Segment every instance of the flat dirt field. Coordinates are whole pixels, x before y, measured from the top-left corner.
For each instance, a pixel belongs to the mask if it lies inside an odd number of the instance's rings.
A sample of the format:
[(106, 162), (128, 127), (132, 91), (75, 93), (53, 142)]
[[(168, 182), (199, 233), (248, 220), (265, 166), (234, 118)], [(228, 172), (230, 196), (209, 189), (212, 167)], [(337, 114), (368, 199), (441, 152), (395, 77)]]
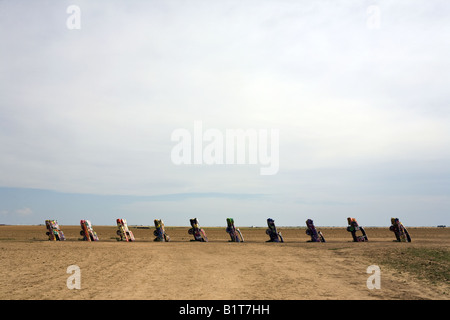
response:
[[(394, 243), (394, 234), (387, 228), (365, 228), (370, 242), (354, 244), (345, 228), (317, 228), (322, 231), (327, 243), (310, 243), (304, 228), (279, 228), (285, 239), (285, 243), (267, 243), (266, 228), (241, 228), (245, 243), (231, 243), (224, 228), (204, 228), (210, 241), (206, 243), (192, 242), (187, 227), (165, 227), (172, 241), (167, 243), (154, 242), (153, 229), (132, 228), (137, 242), (116, 242), (116, 226), (93, 226), (101, 240), (97, 242), (79, 241), (80, 226), (61, 226), (66, 236), (66, 241), (47, 241), (45, 226), (0, 226), (0, 299), (12, 300), (73, 299), (115, 299), (188, 300), (204, 299), (225, 300), (288, 300), (329, 299), (338, 300), (369, 299), (403, 300), (418, 299), (450, 300), (449, 273), (450, 228), (409, 228), (412, 243)], [(380, 289), (369, 289), (367, 268), (372, 265), (380, 266)], [(66, 271), (71, 264), (79, 267), (81, 289), (68, 289), (67, 281), (71, 274)]]

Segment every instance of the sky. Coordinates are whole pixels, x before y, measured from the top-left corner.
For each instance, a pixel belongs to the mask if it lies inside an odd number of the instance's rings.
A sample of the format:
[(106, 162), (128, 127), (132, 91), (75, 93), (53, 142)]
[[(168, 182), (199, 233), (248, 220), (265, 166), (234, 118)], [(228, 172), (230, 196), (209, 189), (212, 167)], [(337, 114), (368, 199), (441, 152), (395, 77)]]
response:
[[(346, 226), (348, 217), (355, 217), (362, 226), (390, 226), (390, 217), (398, 217), (407, 226), (450, 225), (450, 60), (450, 3), (445, 0), (348, 1), (306, 0), (136, 1), (22, 1), (2, 0), (0, 8), (0, 224), (41, 224), (46, 219), (56, 219), (62, 225), (75, 225), (82, 219), (90, 219), (93, 225), (115, 225), (115, 218), (126, 218), (130, 225), (152, 225), (154, 219), (163, 219), (166, 225), (188, 226), (190, 218), (198, 217), (201, 226), (226, 226), (226, 217), (233, 217), (237, 226), (264, 226), (270, 216), (278, 226), (305, 226), (306, 219), (313, 219), (317, 226)], [(215, 132), (226, 136), (227, 130), (250, 130), (279, 133), (268, 149), (278, 164), (275, 174), (263, 175), (261, 169), (265, 164), (260, 153), (257, 163), (175, 163), (172, 153), (182, 140), (173, 140), (173, 133), (180, 129), (191, 134), (190, 150), (204, 150), (211, 145), (204, 132)], [(247, 152), (253, 146), (261, 152), (265, 140), (260, 137), (258, 145), (247, 144)], [(196, 136), (197, 123), (202, 123), (202, 131)]]

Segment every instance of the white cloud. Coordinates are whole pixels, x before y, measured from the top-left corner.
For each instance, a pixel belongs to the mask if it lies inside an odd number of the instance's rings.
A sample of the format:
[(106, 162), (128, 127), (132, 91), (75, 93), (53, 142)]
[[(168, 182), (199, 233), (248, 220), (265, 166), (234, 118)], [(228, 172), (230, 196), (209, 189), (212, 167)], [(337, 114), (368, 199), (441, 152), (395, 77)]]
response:
[(31, 209), (27, 207), (23, 207), (25, 208), (18, 209), (14, 211), (15, 213), (16, 214), (22, 216), (28, 216), (33, 214), (33, 213), (32, 209)]
[[(0, 38), (3, 44), (0, 83), (3, 89), (0, 99), (0, 144), (2, 148), (0, 186), (44, 188), (68, 192), (119, 194), (157, 194), (195, 191), (289, 193), (283, 186), (297, 184), (285, 175), (264, 179), (259, 176), (258, 167), (175, 167), (170, 160), (171, 132), (179, 127), (190, 129), (195, 120), (202, 120), (205, 126), (220, 129), (275, 128), (280, 130), (280, 173), (331, 167), (338, 167), (394, 161), (447, 159), (450, 134), (447, 87), (449, 70), (448, 20), (441, 14), (450, 8), (422, 1), (411, 7), (405, 2), (379, 2), (382, 18), (380, 30), (372, 31), (366, 27), (366, 6), (353, 2), (315, 1), (298, 3), (273, 1), (255, 2), (226, 1), (218, 3), (193, 2), (89, 2), (79, 2), (81, 10), (81, 30), (66, 30), (66, 7), (33, 5), (33, 15), (26, 14), (27, 25), (11, 18), (0, 19)], [(23, 7), (3, 3), (3, 17), (20, 15)]]
[(23, 208), (12, 210), (2, 210), (0, 211), (0, 215), (5, 216), (17, 215), (23, 217), (32, 215), (33, 213), (32, 209), (31, 209), (28, 207), (23, 207)]

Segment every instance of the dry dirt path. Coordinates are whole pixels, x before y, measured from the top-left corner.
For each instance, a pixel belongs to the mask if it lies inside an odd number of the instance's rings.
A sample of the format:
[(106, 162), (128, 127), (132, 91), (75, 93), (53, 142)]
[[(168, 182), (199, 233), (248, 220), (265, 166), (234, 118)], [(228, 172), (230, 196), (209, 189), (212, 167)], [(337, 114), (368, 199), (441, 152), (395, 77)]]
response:
[[(217, 299), (260, 300), (337, 299), (448, 299), (448, 286), (431, 286), (406, 273), (399, 273), (381, 265), (380, 289), (368, 289), (367, 280), (370, 274), (365, 273), (369, 265), (380, 265), (378, 260), (371, 258), (371, 252), (378, 253), (386, 248), (398, 247), (406, 244), (375, 240), (367, 243), (353, 243), (345, 239), (335, 238), (326, 243), (309, 243), (299, 240), (283, 243), (265, 243), (265, 237), (255, 237), (244, 243), (229, 243), (224, 239), (207, 243), (189, 242), (181, 233), (179, 239), (168, 243), (145, 241), (130, 243), (107, 241), (92, 243), (70, 240), (63, 242), (53, 242), (37, 240), (12, 239), (0, 241), (0, 299), (162, 299), (166, 300)], [(69, 265), (77, 265), (80, 269), (81, 290), (68, 290), (66, 282), (70, 274), (66, 273)], [(175, 240), (177, 233), (172, 230)], [(411, 243), (406, 245), (424, 245)], [(447, 289), (447, 295), (441, 295)]]

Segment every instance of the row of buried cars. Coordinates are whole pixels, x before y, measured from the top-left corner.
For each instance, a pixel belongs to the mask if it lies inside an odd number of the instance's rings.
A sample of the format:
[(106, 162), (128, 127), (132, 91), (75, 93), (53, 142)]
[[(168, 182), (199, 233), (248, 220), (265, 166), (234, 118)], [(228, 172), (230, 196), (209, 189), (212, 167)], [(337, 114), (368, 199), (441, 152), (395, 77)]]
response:
[[(351, 233), (354, 242), (367, 242), (368, 238), (364, 227), (360, 226), (355, 218), (347, 218), (348, 224), (347, 231)], [(411, 242), (411, 238), (408, 231), (398, 218), (391, 218), (391, 225), (389, 228), (395, 235), (397, 242)], [(65, 236), (56, 220), (46, 220), (45, 222), (47, 229), (46, 233), (49, 239), (53, 241), (62, 241), (66, 240)], [(116, 219), (117, 227), (117, 240), (131, 242), (136, 240), (133, 233), (128, 227), (126, 219)], [(195, 238), (191, 241), (209, 242), (206, 233), (200, 226), (197, 218), (190, 219), (191, 228), (187, 232)], [(81, 229), (80, 234), (85, 241), (98, 241), (99, 237), (93, 228), (90, 220), (80, 220)], [(309, 219), (306, 222), (306, 234), (310, 236), (309, 242), (326, 242), (323, 233), (314, 226), (313, 220)], [(230, 236), (230, 242), (244, 242), (244, 238), (239, 228), (235, 227), (233, 218), (226, 218), (227, 225), (226, 231)], [(163, 221), (159, 219), (154, 219), (155, 229), (153, 233), (155, 237), (154, 241), (165, 242), (171, 241), (169, 235), (166, 233)], [(272, 218), (267, 218), (268, 229), (266, 229), (266, 233), (269, 237), (268, 242), (285, 242), (282, 234), (278, 231)]]

